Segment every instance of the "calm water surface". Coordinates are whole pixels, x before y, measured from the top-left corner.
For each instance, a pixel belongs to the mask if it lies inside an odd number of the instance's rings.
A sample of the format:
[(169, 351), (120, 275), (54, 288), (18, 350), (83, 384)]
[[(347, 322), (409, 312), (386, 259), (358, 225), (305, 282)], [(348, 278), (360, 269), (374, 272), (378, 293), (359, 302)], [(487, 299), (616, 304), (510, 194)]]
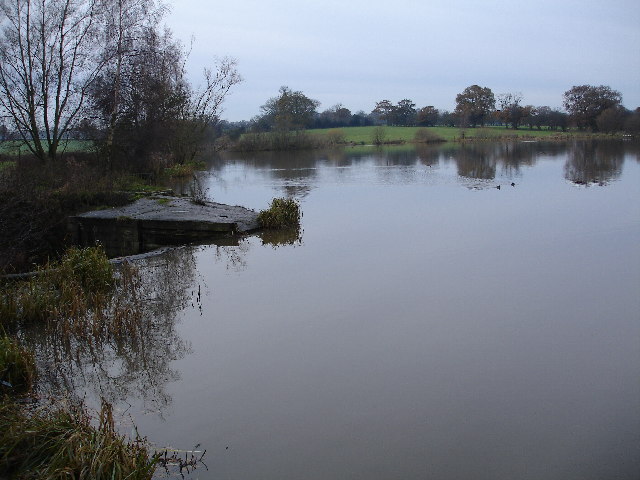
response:
[(156, 290), (161, 320), (143, 353), (116, 353), (76, 375), (78, 385), (113, 401), (155, 445), (188, 449), (200, 443), (209, 469), (197, 468), (190, 479), (640, 479), (640, 148), (629, 143), (521, 144), (382, 151), (362, 149), (328, 153), (230, 155), (213, 160), (201, 179), (215, 201), (264, 209), (274, 196), (292, 196), (300, 201), (304, 215), (301, 241), (276, 246), (253, 236), (236, 245), (188, 247), (148, 261), (146, 268)]

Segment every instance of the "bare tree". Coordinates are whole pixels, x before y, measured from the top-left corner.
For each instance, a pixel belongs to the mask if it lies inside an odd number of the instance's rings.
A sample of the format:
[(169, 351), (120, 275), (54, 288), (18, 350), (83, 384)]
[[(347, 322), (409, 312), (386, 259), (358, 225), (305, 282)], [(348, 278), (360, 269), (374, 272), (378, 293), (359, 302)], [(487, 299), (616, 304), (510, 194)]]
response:
[(136, 55), (139, 44), (139, 38), (145, 34), (145, 27), (155, 27), (164, 13), (165, 7), (157, 4), (155, 0), (103, 0), (105, 7), (104, 40), (105, 46), (104, 53), (105, 59), (112, 59), (108, 76), (111, 84), (112, 95), (107, 128), (106, 149), (108, 156), (112, 156), (112, 147), (122, 99), (123, 71), (128, 59)]
[(33, 154), (43, 160), (56, 158), (60, 144), (84, 107), (89, 88), (108, 60), (96, 48), (103, 5), (97, 0), (5, 0), (0, 3), (0, 108)]
[(498, 118), (504, 122), (505, 126), (511, 125), (513, 129), (517, 129), (521, 123), (522, 119), (531, 111), (521, 105), (523, 95), (519, 92), (515, 93), (502, 93), (497, 96), (497, 102), (499, 106), (499, 109), (496, 113)]
[(163, 163), (183, 163), (192, 159), (204, 144), (205, 136), (216, 124), (222, 111), (222, 105), (231, 88), (241, 80), (234, 59), (226, 58), (216, 61), (214, 66), (204, 71), (204, 84), (194, 89), (186, 79), (185, 64), (188, 55), (181, 43), (173, 38), (170, 29), (159, 30), (158, 22), (141, 14), (144, 6), (152, 6), (152, 0), (106, 0), (121, 5), (136, 6), (137, 10), (115, 14), (110, 24), (114, 32), (119, 32), (121, 23), (131, 25), (122, 32), (122, 40), (116, 37), (110, 47), (113, 60), (96, 81), (91, 90), (92, 104), (106, 133), (104, 149), (111, 161), (118, 159), (127, 162), (144, 162), (153, 158)]
[(173, 150), (177, 161), (181, 163), (193, 159), (203, 144), (204, 136), (207, 129), (217, 123), (222, 112), (222, 104), (233, 86), (243, 81), (237, 69), (237, 63), (235, 59), (227, 57), (215, 61), (215, 70), (204, 69), (204, 83), (201, 87), (189, 91), (189, 101), (185, 104), (186, 108), (179, 119), (179, 129), (175, 137), (176, 145)]

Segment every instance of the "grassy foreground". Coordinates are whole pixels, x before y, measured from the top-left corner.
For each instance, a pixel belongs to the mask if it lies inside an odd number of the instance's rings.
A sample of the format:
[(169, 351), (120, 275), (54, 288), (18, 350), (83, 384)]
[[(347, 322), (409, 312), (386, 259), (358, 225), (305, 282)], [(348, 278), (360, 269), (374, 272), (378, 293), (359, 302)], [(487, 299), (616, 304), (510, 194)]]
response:
[[(525, 128), (515, 130), (502, 127), (484, 127), (463, 129), (455, 127), (400, 127), (392, 126), (383, 128), (386, 143), (406, 143), (413, 142), (419, 130), (426, 130), (440, 137), (446, 141), (457, 141), (469, 139), (482, 140), (518, 138), (555, 138), (560, 137), (565, 138), (582, 132), (566, 132), (547, 130), (532, 130)], [(372, 144), (377, 127), (369, 126), (367, 127), (347, 127), (335, 129), (315, 129), (307, 130), (307, 133), (320, 136), (341, 133), (347, 143), (364, 144)]]
[(158, 454), (151, 453), (144, 439), (130, 440), (116, 431), (111, 403), (103, 401), (100, 413), (92, 416), (84, 405), (69, 405), (56, 399), (57, 406), (45, 404), (26, 406), (15, 399), (31, 391), (37, 371), (34, 354), (3, 332), (17, 332), (29, 326), (46, 331), (78, 354), (81, 348), (94, 348), (107, 338), (117, 342), (120, 337), (133, 338), (144, 331), (135, 307), (122, 292), (130, 292), (135, 295), (136, 273), (125, 265), (117, 277), (101, 246), (82, 249), (72, 248), (58, 261), (52, 262), (27, 279), (0, 279), (0, 479), (9, 478), (23, 479), (150, 480), (158, 462)]
[(116, 433), (110, 405), (104, 403), (99, 415), (97, 427), (85, 410), (79, 407), (50, 409), (28, 413), (21, 407), (9, 401), (2, 401), (0, 405), (0, 477), (51, 480), (65, 478), (83, 480), (151, 480), (158, 458), (150, 454), (141, 438), (131, 442)]

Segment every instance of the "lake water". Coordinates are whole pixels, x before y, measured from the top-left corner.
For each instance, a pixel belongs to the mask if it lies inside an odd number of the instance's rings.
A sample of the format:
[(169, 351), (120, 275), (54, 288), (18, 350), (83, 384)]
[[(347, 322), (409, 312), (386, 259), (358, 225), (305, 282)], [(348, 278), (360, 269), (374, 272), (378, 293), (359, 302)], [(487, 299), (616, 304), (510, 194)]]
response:
[(204, 462), (189, 478), (212, 479), (620, 479), (640, 479), (640, 147), (631, 143), (524, 143), (382, 150), (362, 148), (331, 152), (278, 153), (259, 155), (230, 154), (212, 160), (200, 179), (214, 201), (263, 209), (273, 197), (288, 196), (298, 199), (304, 213), (301, 238), (277, 244), (253, 235), (236, 245), (187, 247), (147, 260), (144, 266), (157, 317), (144, 345), (120, 348), (68, 373), (76, 389), (113, 400), (118, 411), (159, 447), (207, 450)]

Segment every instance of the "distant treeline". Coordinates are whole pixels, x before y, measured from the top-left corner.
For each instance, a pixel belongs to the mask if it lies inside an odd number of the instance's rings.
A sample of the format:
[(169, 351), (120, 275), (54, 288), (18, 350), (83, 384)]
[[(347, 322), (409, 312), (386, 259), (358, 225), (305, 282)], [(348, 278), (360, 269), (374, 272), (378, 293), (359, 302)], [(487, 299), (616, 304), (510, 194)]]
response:
[(248, 121), (234, 122), (221, 122), (219, 130), (234, 139), (247, 132), (278, 132), (295, 130), (371, 126), (420, 126), (425, 127), (444, 126), (461, 128), (492, 125), (513, 128), (545, 129), (563, 131), (572, 127), (587, 131), (610, 133), (624, 132), (634, 134), (640, 133), (640, 107), (633, 111), (623, 107), (621, 94), (607, 86), (574, 86), (563, 94), (563, 110), (546, 106), (525, 105), (522, 93), (504, 93), (496, 95), (489, 88), (472, 85), (456, 96), (456, 107), (454, 111), (442, 110), (432, 106), (417, 107), (411, 99), (403, 99), (395, 104), (386, 99), (377, 102), (371, 112), (359, 111), (353, 112), (341, 103), (319, 112), (319, 102), (308, 97), (302, 92), (283, 86), (276, 97), (269, 99), (261, 108), (261, 113)]

